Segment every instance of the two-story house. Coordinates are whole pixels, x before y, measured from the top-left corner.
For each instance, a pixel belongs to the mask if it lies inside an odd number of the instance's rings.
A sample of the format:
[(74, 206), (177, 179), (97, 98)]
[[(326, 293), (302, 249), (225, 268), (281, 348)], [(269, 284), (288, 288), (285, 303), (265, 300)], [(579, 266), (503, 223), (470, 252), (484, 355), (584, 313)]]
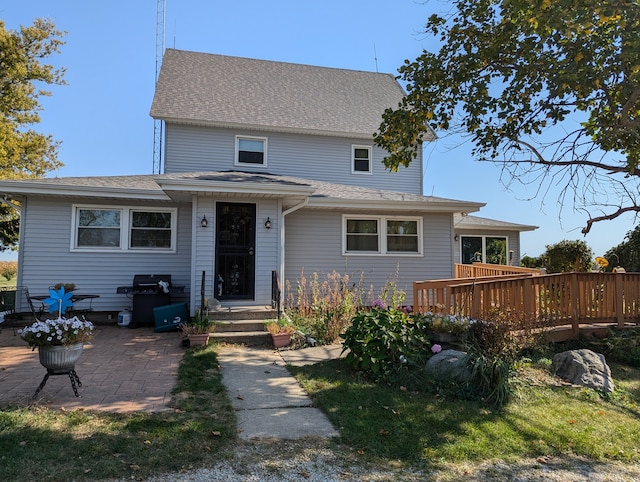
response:
[(466, 214), (480, 210), (484, 203), (423, 196), (423, 168), (420, 155), (410, 167), (390, 174), (381, 162), (386, 154), (371, 141), (386, 108), (397, 106), (404, 92), (393, 75), (224, 56), (168, 49), (164, 57), (150, 114), (164, 122), (164, 173), (156, 175), (56, 178), (0, 182), (0, 199), (20, 201), (21, 218), (18, 284), (40, 293), (56, 282), (74, 282), (79, 290), (101, 294), (93, 306), (100, 311), (119, 310), (129, 302), (115, 287), (131, 284), (136, 273), (170, 273), (174, 284), (186, 286), (183, 297), (194, 311), (203, 298), (215, 297), (225, 306), (271, 304), (274, 275), (295, 285), (302, 272), (325, 274), (335, 271), (364, 279), (365, 285), (379, 289), (397, 272), (399, 286), (411, 297), (412, 281), (452, 277), (453, 267), (471, 248), (476, 259), (489, 259), (496, 239), (515, 254), (507, 261), (519, 263), (519, 232), (534, 227), (475, 218)]

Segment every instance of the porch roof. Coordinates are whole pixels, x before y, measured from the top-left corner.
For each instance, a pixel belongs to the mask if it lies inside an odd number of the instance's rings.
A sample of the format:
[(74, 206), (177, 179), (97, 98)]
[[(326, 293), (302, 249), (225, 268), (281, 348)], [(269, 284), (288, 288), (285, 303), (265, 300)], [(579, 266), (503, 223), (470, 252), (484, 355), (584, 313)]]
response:
[(530, 231), (538, 229), (538, 226), (513, 223), (476, 216), (463, 216), (459, 214), (454, 214), (454, 227), (457, 229), (473, 230), (490, 231), (516, 231), (520, 232), (525, 231)]

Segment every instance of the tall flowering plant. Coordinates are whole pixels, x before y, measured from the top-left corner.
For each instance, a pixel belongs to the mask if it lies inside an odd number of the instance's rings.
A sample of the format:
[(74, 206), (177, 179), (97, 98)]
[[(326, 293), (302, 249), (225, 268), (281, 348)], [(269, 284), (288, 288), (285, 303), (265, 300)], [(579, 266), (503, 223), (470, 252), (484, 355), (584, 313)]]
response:
[(95, 327), (90, 321), (82, 320), (76, 317), (69, 319), (62, 317), (66, 309), (72, 306), (71, 297), (71, 293), (66, 293), (63, 287), (58, 290), (50, 290), (50, 298), (45, 299), (45, 304), (50, 305), (50, 312), (58, 312), (58, 318), (35, 322), (31, 325), (19, 331), (20, 335), (32, 348), (50, 346), (65, 346), (88, 342), (93, 339)]

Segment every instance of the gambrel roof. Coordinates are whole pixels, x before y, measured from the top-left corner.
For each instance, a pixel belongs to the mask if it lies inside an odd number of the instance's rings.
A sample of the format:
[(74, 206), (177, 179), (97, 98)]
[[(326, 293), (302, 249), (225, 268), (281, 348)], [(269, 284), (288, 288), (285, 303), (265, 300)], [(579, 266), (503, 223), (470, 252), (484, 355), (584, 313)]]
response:
[(370, 138), (379, 129), (384, 109), (397, 107), (405, 92), (392, 74), (377, 73), (235, 57), (170, 49), (166, 49), (151, 109), (151, 116), (168, 122), (324, 135)]

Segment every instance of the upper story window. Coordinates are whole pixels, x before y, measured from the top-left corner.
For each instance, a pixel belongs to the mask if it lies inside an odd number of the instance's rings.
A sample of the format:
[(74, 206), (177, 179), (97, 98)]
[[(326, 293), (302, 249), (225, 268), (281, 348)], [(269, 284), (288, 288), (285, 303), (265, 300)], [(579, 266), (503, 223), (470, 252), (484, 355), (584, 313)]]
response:
[(383, 255), (412, 254), (422, 254), (422, 218), (402, 218), (379, 216), (371, 217), (343, 216), (343, 254), (379, 254)]
[(372, 166), (372, 148), (369, 146), (364, 146), (352, 145), (352, 173), (365, 173), (369, 174), (372, 173), (371, 164)]
[(74, 206), (73, 214), (74, 222), (74, 231), (72, 250), (109, 251), (115, 250), (120, 251), (175, 251), (176, 239), (177, 209), (165, 209), (114, 207)]
[(267, 138), (251, 137), (246, 137), (236, 136), (236, 164), (266, 165), (267, 142)]

